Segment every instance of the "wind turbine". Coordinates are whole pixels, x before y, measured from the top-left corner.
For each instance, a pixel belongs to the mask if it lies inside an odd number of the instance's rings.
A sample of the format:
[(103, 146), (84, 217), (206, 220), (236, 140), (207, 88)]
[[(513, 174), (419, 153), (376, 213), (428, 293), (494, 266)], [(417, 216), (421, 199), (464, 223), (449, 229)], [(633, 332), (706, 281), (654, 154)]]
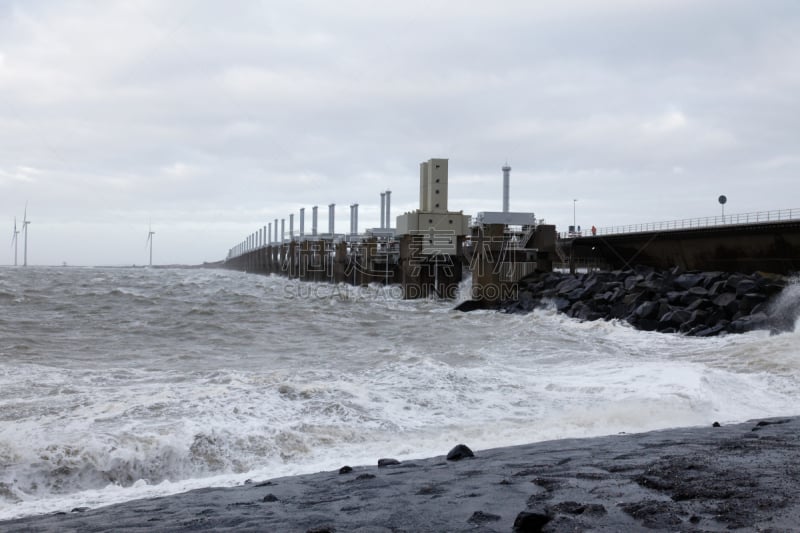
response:
[(22, 232), (24, 235), (24, 259), (23, 266), (27, 267), (27, 252), (28, 230), (28, 225), (32, 222), (27, 219), (27, 202), (26, 202), (23, 219), (22, 228)]
[(149, 224), (149, 229), (146, 244), (146, 248), (149, 244), (149, 266), (152, 266), (152, 254), (153, 236), (155, 233), (152, 229), (151, 224)]
[(20, 232), (17, 227), (17, 220), (14, 216), (14, 228), (12, 236), (11, 244), (14, 248), (14, 266), (18, 266), (18, 235)]

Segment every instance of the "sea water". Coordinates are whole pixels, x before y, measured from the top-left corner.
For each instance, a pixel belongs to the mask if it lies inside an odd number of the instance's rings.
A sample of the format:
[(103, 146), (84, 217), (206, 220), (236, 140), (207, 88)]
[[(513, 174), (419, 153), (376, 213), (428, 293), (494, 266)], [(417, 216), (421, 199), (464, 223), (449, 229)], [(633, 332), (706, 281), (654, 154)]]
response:
[[(547, 309), (524, 315), (453, 311), (453, 301), (402, 301), (397, 287), (316, 284), (222, 270), (89, 268), (1, 268), (0, 273), (0, 519), (101, 505), (201, 488), (339, 468), (344, 465), (375, 464), (378, 458), (391, 457), (401, 460), (445, 454), (455, 444), (464, 443), (476, 450), (567, 437), (583, 437), (796, 414), (800, 399), (800, 354), (797, 332), (774, 335), (762, 331), (709, 339), (639, 331), (619, 322), (579, 322)], [(793, 284), (783, 298), (797, 300), (799, 291)]]

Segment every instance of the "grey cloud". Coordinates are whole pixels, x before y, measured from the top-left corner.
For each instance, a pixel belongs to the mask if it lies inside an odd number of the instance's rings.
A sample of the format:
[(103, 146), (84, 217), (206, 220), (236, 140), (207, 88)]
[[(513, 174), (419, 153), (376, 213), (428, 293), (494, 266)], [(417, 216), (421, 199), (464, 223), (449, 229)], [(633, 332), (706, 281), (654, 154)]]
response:
[[(392, 188), (396, 212), (416, 206), (418, 162), (433, 156), (451, 158), (451, 207), (469, 212), (500, 207), (499, 168), (507, 158), (512, 167), (512, 207), (529, 210), (561, 226), (572, 223), (572, 199), (578, 197), (578, 214), (597, 226), (716, 214), (716, 195), (728, 193), (732, 210), (748, 211), (786, 207), (796, 190), (800, 73), (800, 9), (794, 1), (658, 1), (478, 2), (418, 1), (383, 6), (359, 1), (242, 2), (38, 2), (3, 2), (0, 10), (0, 212), (10, 224), (28, 199), (42, 226), (37, 228), (31, 256), (38, 263), (142, 263), (139, 243), (152, 216), (164, 262), (194, 262), (216, 259), (247, 233), (302, 206), (339, 204), (339, 225), (346, 224), (348, 203), (360, 202), (364, 225), (377, 224), (378, 191)], [(60, 243), (108, 240), (114, 234), (115, 247), (67, 246)]]

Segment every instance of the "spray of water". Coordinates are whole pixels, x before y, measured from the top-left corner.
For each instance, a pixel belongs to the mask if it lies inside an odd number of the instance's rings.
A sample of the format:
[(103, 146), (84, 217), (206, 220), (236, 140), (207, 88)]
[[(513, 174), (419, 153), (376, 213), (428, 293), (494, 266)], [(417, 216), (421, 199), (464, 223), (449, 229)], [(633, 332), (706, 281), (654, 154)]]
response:
[(796, 276), (789, 280), (786, 286), (771, 303), (768, 310), (768, 314), (770, 318), (770, 328), (773, 333), (793, 331), (797, 331), (797, 324), (800, 317), (800, 277)]

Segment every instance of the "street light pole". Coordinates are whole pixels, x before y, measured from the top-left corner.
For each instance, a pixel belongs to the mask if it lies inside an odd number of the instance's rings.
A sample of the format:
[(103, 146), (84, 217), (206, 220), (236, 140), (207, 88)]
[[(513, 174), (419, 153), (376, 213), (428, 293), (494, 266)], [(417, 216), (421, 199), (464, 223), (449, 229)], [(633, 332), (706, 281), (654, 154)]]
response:
[(576, 205), (577, 199), (573, 199), (573, 232), (577, 234), (576, 215)]

